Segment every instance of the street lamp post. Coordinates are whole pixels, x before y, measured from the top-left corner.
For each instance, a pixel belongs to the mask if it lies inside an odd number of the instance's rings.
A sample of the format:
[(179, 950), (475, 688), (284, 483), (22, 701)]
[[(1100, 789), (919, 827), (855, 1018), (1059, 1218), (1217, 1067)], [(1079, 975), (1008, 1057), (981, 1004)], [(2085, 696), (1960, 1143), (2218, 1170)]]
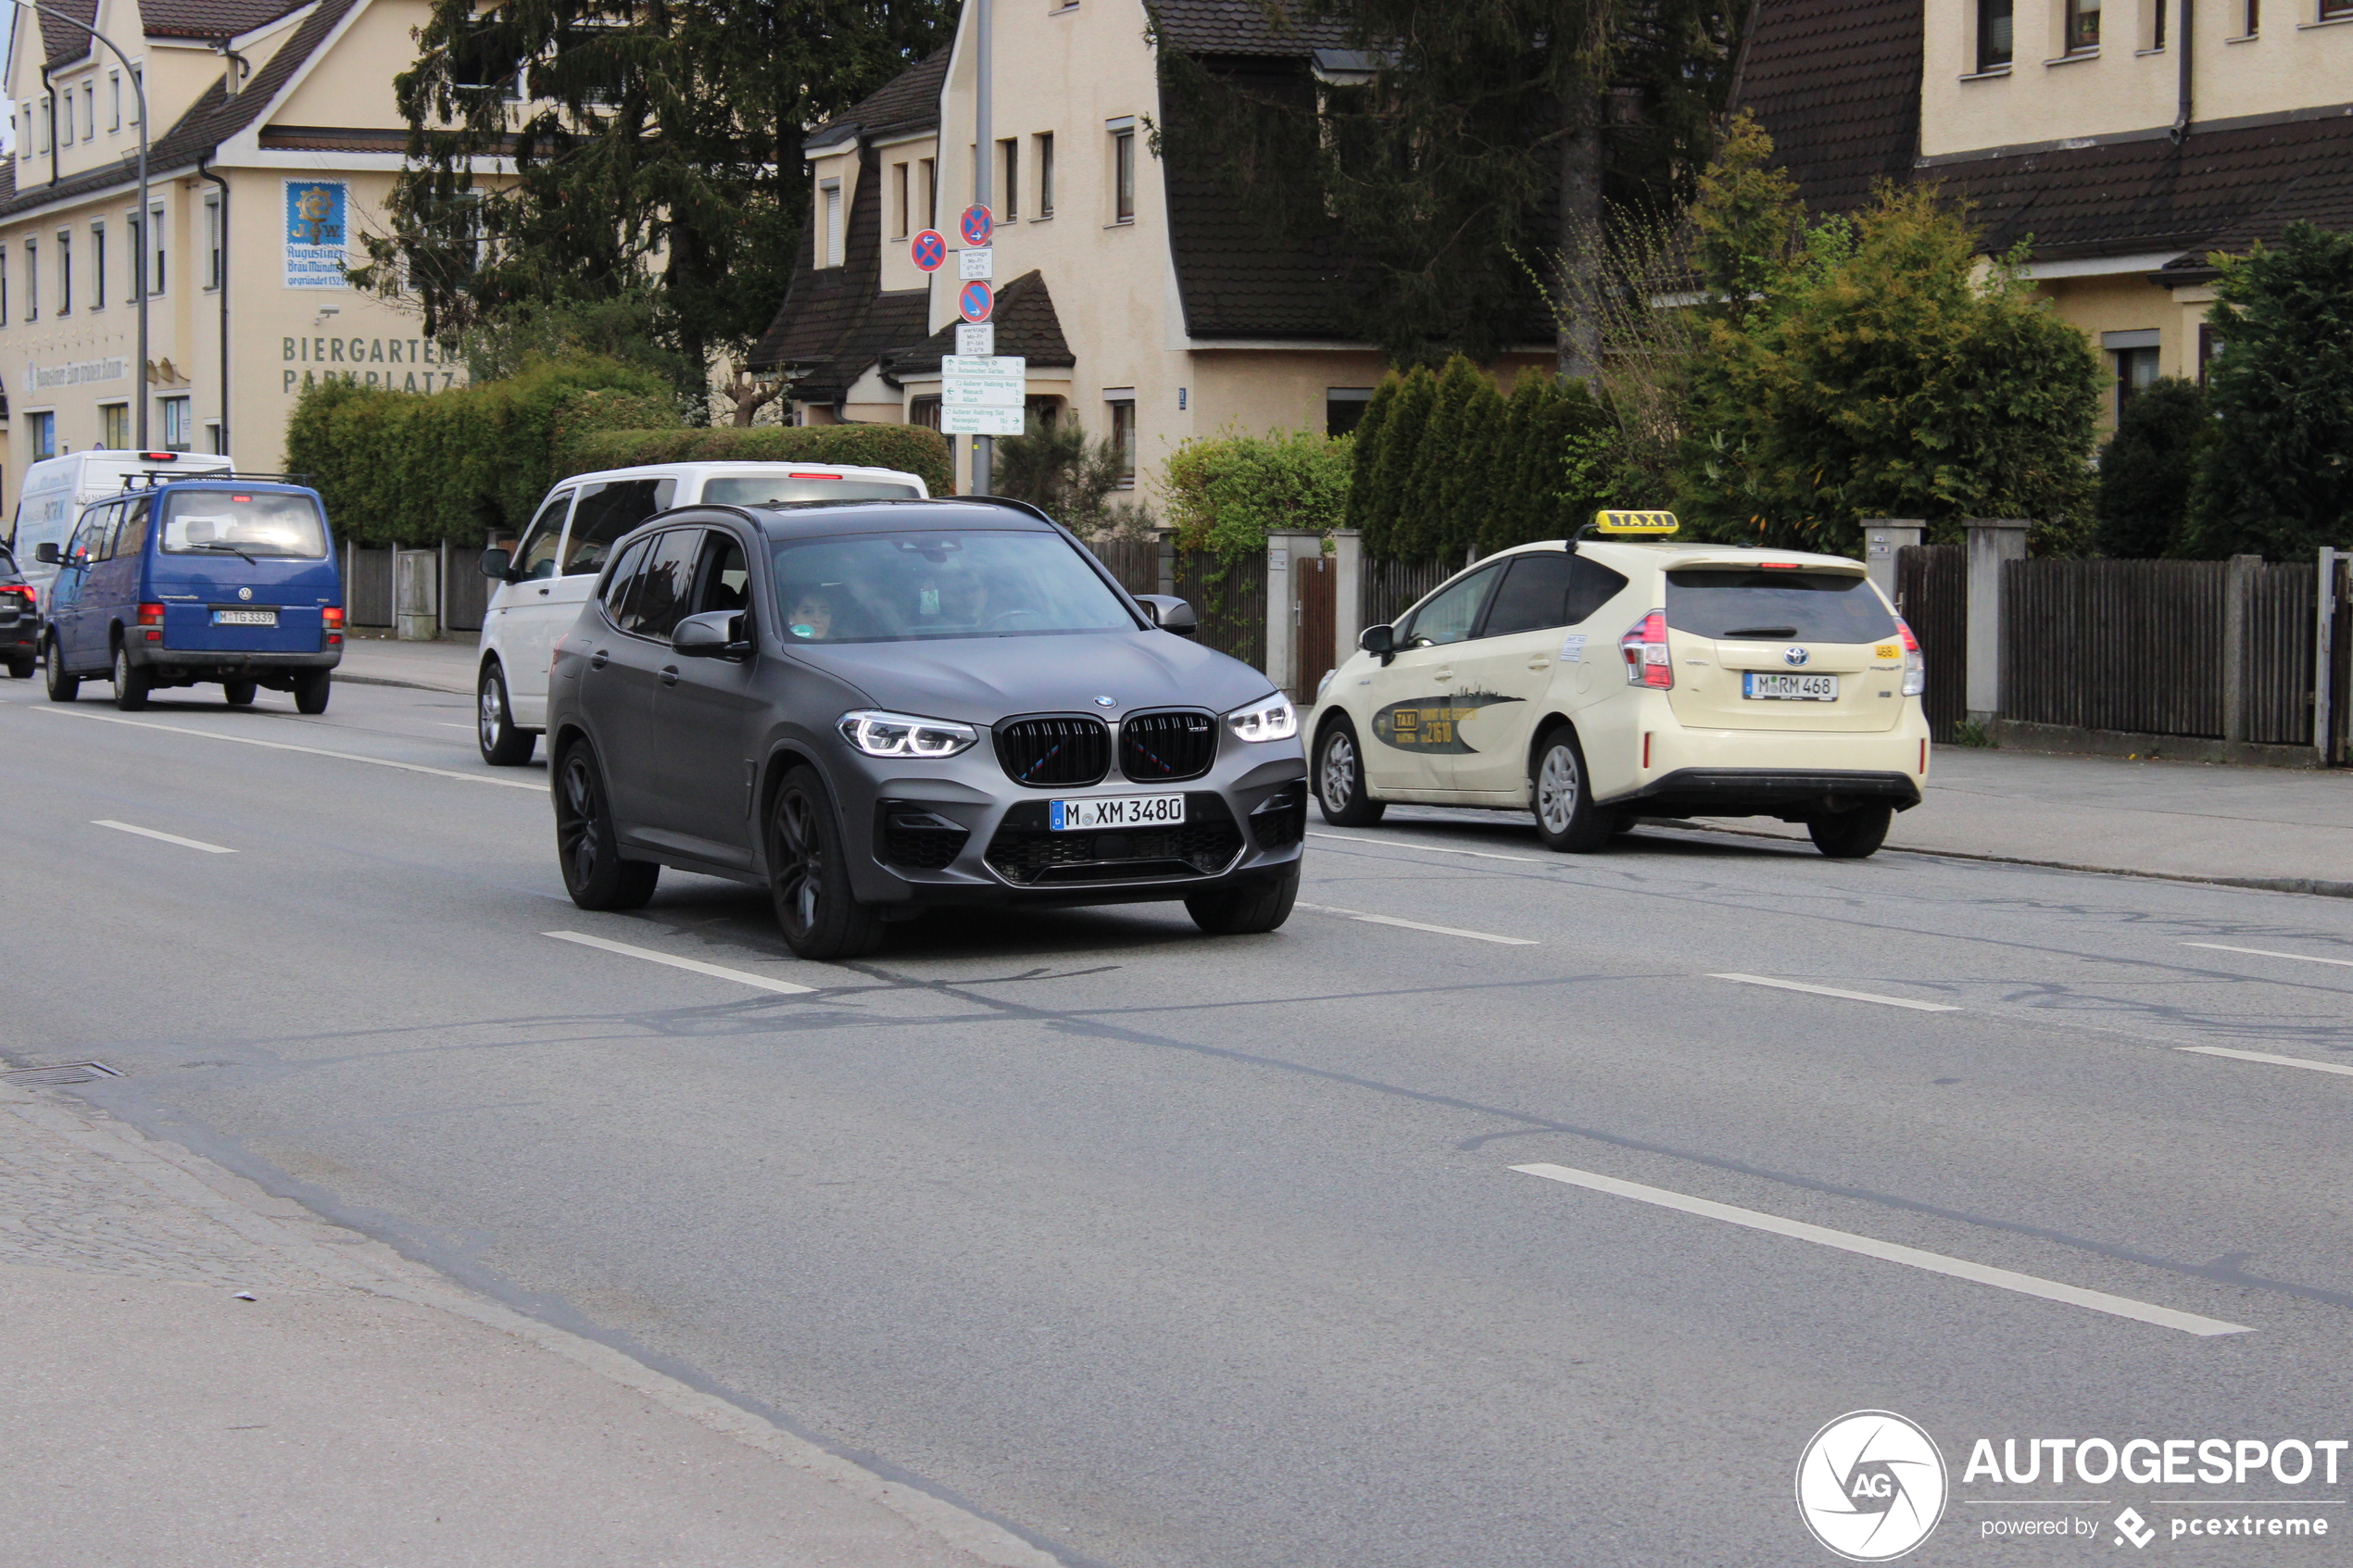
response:
[(92, 26), (41, 0), (12, 0), (17, 6), (57, 19), (66, 26), (84, 31), (113, 53), (132, 82), (138, 129), (137, 178), (137, 217), (132, 229), (137, 240), (133, 269), (136, 311), (135, 428), (137, 448), (144, 451), (149, 448), (149, 406), (152, 400), (147, 389), (149, 294), (146, 264), (151, 245), (148, 175), (149, 132), (147, 107), (141, 74), (118, 44)]

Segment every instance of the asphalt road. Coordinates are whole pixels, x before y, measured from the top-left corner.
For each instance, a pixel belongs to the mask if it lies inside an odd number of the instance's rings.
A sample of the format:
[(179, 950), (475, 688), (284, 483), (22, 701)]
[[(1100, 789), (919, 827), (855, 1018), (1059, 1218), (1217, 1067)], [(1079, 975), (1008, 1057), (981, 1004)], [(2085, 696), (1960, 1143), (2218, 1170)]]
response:
[[(1430, 810), (1312, 837), (1302, 910), (1270, 937), (1203, 938), (1176, 906), (929, 919), (875, 961), (827, 967), (791, 960), (755, 893), (673, 872), (640, 914), (582, 913), (560, 894), (543, 771), (481, 767), (462, 696), (346, 684), (323, 718), (165, 700), (136, 717), (0, 684), (1, 856), (13, 933), (0, 1050), (14, 1065), (98, 1060), (125, 1075), (89, 1093), (109, 1108), (550, 1321), (599, 1337), (1006, 1524), (1073, 1564), (1249, 1568), (1827, 1562), (1792, 1498), (1801, 1448), (1842, 1411), (1900, 1411), (1936, 1437), (1953, 1501), (1914, 1562), (2112, 1558), (2110, 1517), (2296, 1512), (2334, 1522), (2326, 1542), (2155, 1540), (2168, 1562), (2353, 1560), (2353, 1453), (2325, 1480), (2134, 1486), (1964, 1479), (1976, 1438), (2353, 1438), (2351, 903), (1904, 855), (1838, 864), (1782, 843), (1648, 828), (1598, 857), (1552, 857), (1516, 820)], [(2096, 1518), (2096, 1539), (1989, 1539), (1993, 1521)]]

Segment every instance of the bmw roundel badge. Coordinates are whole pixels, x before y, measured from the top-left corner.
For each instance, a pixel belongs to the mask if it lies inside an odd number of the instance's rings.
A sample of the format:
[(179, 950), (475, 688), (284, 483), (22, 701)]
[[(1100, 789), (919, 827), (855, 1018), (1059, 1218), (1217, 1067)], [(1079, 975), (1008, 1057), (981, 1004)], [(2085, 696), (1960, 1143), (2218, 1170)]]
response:
[(1786, 648), (1782, 656), (1786, 664), (1793, 667), (1806, 665), (1810, 660), (1810, 654), (1805, 647), (1792, 646)]
[(1114, 697), (1106, 695), (1098, 696), (1093, 699), (1096, 705), (1107, 709), (1114, 708), (1118, 705)]

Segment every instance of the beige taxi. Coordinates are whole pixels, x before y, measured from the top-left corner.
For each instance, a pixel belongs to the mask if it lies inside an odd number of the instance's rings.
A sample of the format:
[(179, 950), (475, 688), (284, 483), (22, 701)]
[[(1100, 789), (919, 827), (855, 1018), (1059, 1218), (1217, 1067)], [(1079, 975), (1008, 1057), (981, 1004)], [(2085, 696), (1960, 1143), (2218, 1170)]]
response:
[(1327, 679), (1310, 720), (1312, 779), (1327, 822), (1369, 826), (1393, 801), (1533, 810), (1541, 838), (1557, 851), (1592, 851), (1644, 818), (1769, 816), (1805, 824), (1823, 855), (1859, 859), (1881, 847), (1894, 812), (1919, 803), (1930, 763), (1923, 660), (1912, 633), (1856, 560), (1835, 556), (1673, 541), (1671, 513), (1604, 512), (1576, 539), (1524, 546), (1474, 563), (1387, 625), (1366, 628), (1357, 651)]

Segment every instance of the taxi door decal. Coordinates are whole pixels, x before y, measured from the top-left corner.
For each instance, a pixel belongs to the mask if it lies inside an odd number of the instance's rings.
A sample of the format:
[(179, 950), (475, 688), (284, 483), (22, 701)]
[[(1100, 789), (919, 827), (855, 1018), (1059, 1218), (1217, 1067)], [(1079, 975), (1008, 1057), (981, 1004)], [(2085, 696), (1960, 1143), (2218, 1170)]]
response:
[(1466, 692), (1460, 694), (1438, 694), (1391, 704), (1378, 710), (1371, 721), (1374, 734), (1380, 741), (1397, 749), (1428, 754), (1475, 754), (1478, 749), (1462, 739), (1459, 725), (1485, 706), (1525, 700), (1518, 697), (1497, 694)]

